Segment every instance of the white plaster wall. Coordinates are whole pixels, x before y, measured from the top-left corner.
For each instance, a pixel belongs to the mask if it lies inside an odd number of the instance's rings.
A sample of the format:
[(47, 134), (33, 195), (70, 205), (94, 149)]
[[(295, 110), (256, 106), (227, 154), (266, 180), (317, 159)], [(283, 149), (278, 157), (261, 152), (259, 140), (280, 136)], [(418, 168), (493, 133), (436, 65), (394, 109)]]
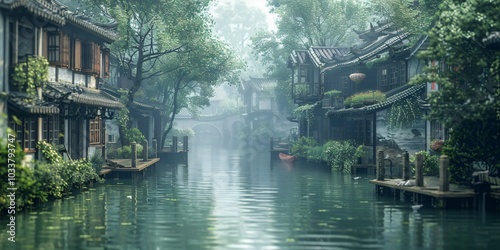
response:
[(51, 66), (49, 66), (48, 71), (49, 78), (49, 82), (56, 82), (56, 71), (55, 67)]
[(68, 69), (64, 68), (59, 68), (58, 77), (58, 82), (61, 83), (68, 84), (72, 84), (72, 71)]
[(85, 83), (86, 75), (78, 73), (75, 73), (74, 78), (74, 84), (78, 86), (85, 86)]
[(89, 78), (88, 84), (88, 88), (96, 88), (96, 77), (92, 76), (88, 76)]

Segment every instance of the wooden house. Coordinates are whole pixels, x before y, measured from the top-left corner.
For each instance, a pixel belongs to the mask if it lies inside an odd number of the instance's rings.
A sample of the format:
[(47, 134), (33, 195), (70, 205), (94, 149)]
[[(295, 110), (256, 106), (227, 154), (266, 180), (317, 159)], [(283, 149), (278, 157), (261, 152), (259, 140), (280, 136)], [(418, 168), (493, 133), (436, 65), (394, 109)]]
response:
[[(395, 127), (394, 117), (391, 112), (407, 105), (413, 108), (413, 115), (421, 118), (425, 111), (423, 107), (427, 86), (422, 85), (416, 86), (407, 84), (412, 77), (421, 72), (425, 63), (416, 58), (417, 52), (425, 48), (427, 41), (426, 36), (418, 39), (410, 37), (410, 34), (388, 22), (380, 22), (375, 25), (370, 25), (370, 29), (362, 32), (355, 31), (363, 42), (355, 46), (347, 48), (312, 47), (307, 50), (297, 50), (290, 55), (288, 65), (292, 70), (292, 95), (296, 104), (314, 104), (314, 122), (300, 122), (300, 136), (311, 136), (320, 142), (331, 140), (351, 140), (366, 147), (365, 163), (370, 164), (374, 163), (376, 149), (384, 148), (392, 152), (391, 158), (400, 156), (402, 149), (414, 152), (426, 149), (429, 139), (430, 125), (420, 118), (402, 127)], [(443, 127), (438, 124), (434, 124), (436, 131)]]
[[(118, 100), (102, 92), (98, 85), (99, 79), (109, 77), (110, 50), (105, 46), (117, 39), (117, 35), (113, 30), (113, 22), (97, 24), (81, 13), (73, 12), (57, 1), (41, 0), (25, 0), (23, 1), (11, 1), (7, 4), (0, 4), (2, 16), (2, 41), (6, 49), (1, 52), (5, 62), (2, 66), (4, 88), (8, 94), (7, 109), (9, 117), (9, 125), (17, 134), (17, 140), (23, 147), (29, 158), (39, 157), (36, 153), (36, 142), (43, 140), (60, 145), (64, 150), (65, 156), (73, 159), (90, 157), (94, 154), (100, 154), (104, 151), (105, 139), (104, 123), (111, 118), (116, 110), (123, 107)], [(48, 60), (48, 81), (38, 84), (35, 96), (31, 96), (14, 82), (15, 66), (40, 56)], [(30, 64), (22, 68), (27, 72)]]

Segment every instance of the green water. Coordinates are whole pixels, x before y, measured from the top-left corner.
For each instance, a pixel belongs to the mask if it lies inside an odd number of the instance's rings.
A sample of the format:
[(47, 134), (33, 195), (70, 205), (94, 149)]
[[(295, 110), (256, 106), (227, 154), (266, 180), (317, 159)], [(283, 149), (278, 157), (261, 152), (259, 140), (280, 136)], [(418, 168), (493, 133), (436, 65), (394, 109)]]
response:
[(428, 208), (413, 213), (410, 202), (395, 201), (390, 198), (378, 198), (374, 193), (374, 187), (367, 182), (374, 176), (361, 175), (361, 179), (355, 181), (348, 175), (341, 175), (314, 164), (299, 164), (287, 165), (279, 161), (270, 161), (268, 152), (254, 153), (228, 149), (207, 147), (192, 148), (190, 152), (189, 166), (158, 164), (157, 169), (151, 169), (142, 180), (134, 181), (125, 179), (109, 180), (102, 185), (20, 214), (16, 218), (16, 243), (8, 242), (7, 225), (8, 221), (5, 216), (0, 219), (3, 229), (0, 233), (0, 249), (203, 249), (497, 249), (500, 245), (500, 215), (493, 213), (481, 213), (474, 211), (444, 211)]

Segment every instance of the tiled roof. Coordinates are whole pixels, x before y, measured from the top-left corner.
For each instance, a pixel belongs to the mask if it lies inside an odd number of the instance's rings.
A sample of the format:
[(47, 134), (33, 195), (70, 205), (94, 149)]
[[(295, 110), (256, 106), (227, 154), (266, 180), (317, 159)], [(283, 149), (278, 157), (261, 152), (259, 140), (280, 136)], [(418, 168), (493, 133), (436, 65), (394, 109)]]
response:
[(383, 22), (377, 27), (372, 26), (369, 30), (361, 32), (355, 31), (364, 42), (350, 48), (324, 47), (313, 46), (307, 50), (296, 50), (291, 53), (288, 60), (288, 66), (290, 67), (295, 64), (306, 64), (311, 63), (321, 69), (321, 73), (330, 70), (355, 65), (362, 62), (365, 63), (383, 53), (409, 51), (409, 40), (410, 34), (402, 30), (398, 29), (391, 23)]
[(498, 31), (490, 33), (487, 37), (483, 39), (483, 44), (488, 47), (493, 48), (500, 48), (500, 32)]
[(255, 90), (253, 91), (261, 91), (270, 90), (274, 89), (277, 85), (277, 81), (275, 79), (263, 78), (256, 78), (250, 77), (250, 79), (246, 81), (243, 82), (244, 88), (246, 89), (251, 88)]
[(176, 118), (192, 118), (194, 117), (190, 111), (186, 108), (181, 108), (178, 113), (177, 112)]
[(52, 2), (41, 0), (17, 0), (10, 4), (9, 7), (11, 10), (16, 8), (23, 7), (33, 14), (41, 17), (60, 25), (63, 25), (65, 22), (64, 18), (60, 14), (61, 10), (60, 10), (59, 6)]
[(111, 42), (118, 39), (118, 34), (113, 30), (102, 27), (82, 18), (71, 11), (64, 5), (54, 0), (50, 1), (44, 0), (18, 0), (7, 6), (12, 10), (18, 8), (24, 8), (35, 15), (43, 18), (62, 26), (66, 24), (66, 22), (73, 24), (76, 26), (98, 35), (102, 38), (106, 40), (107, 42)]
[(289, 61), (288, 62), (290, 68), (290, 64), (294, 65), (295, 64), (302, 64), (311, 63), (311, 60), (309, 55), (308, 50), (294, 50), (289, 57)]
[(338, 58), (345, 57), (350, 52), (350, 48), (325, 47), (320, 47), (312, 46), (308, 51), (313, 63), (314, 63), (316, 67), (323, 67), (325, 63), (334, 60)]
[(335, 110), (332, 109), (327, 112), (327, 116), (332, 117), (337, 117), (356, 116), (363, 115), (379, 111), (388, 108), (393, 104), (398, 101), (406, 99), (410, 97), (415, 96), (425, 90), (425, 84), (422, 84), (415, 86), (407, 84), (397, 89), (395, 89), (386, 93), (387, 97), (386, 101), (371, 105), (359, 108), (354, 108)]
[(23, 112), (30, 114), (45, 114), (43, 115), (58, 114), (60, 111), (57, 105), (59, 104), (45, 102), (38, 100), (34, 102), (27, 97), (25, 93), (10, 93), (8, 100), (9, 104)]
[[(400, 43), (411, 35), (406, 32), (389, 38), (389, 35), (387, 35), (382, 38), (381, 42), (377, 40), (373, 44), (369, 45), (368, 49), (358, 50), (359, 51), (367, 52), (364, 54), (354, 55), (351, 49), (351, 59), (346, 61), (342, 61), (332, 62), (320, 71), (323, 72), (334, 69), (339, 68), (350, 66), (357, 64), (363, 61), (365, 61), (377, 56), (379, 54), (388, 51), (391, 47), (396, 45)], [(379, 46), (372, 46), (377, 45)]]
[(123, 108), (123, 106), (117, 99), (106, 94), (100, 91), (100, 90), (81, 87), (73, 85), (69, 85), (57, 83), (48, 83), (43, 91), (46, 96), (53, 99), (58, 99), (62, 101), (70, 101), (68, 102), (84, 105), (112, 108), (116, 109)]

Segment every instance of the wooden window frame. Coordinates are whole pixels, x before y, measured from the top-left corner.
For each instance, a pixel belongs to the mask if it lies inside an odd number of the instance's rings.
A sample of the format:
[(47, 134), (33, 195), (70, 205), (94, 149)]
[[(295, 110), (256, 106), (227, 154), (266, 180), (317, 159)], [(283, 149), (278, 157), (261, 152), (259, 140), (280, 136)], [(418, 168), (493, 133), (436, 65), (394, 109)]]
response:
[(86, 42), (82, 44), (82, 72), (91, 74), (95, 76), (99, 76), (100, 74), (100, 67), (101, 59), (100, 61), (101, 53), (100, 46), (98, 43), (90, 42)]
[(102, 133), (101, 135), (102, 127), (102, 120), (100, 116), (98, 116), (94, 119), (89, 119), (89, 143), (92, 145), (101, 145), (102, 141)]
[(33, 152), (36, 150), (37, 134), (38, 123), (36, 117), (21, 117), (21, 124), (17, 124), (14, 120), (9, 120), (9, 127), (13, 129), (16, 133), (16, 141), (18, 142), (25, 152)]
[(47, 59), (50, 65), (67, 68), (69, 68), (70, 64), (70, 35), (60, 32), (47, 32)]
[(93, 73), (93, 55), (94, 57), (93, 51), (94, 47), (93, 42), (84, 42), (86, 43), (82, 43), (81, 66), (81, 71), (84, 73)]
[(49, 116), (43, 117), (43, 124), (42, 139), (52, 144), (58, 145), (59, 143), (60, 124), (60, 120), (59, 115), (53, 115)]

